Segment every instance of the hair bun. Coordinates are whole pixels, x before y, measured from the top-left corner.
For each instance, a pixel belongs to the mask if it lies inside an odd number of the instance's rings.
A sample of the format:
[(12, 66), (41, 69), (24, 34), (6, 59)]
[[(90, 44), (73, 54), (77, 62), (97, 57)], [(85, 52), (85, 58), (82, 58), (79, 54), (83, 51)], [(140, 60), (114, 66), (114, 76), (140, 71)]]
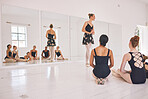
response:
[(95, 14), (92, 13), (90, 13), (88, 14), (89, 18), (93, 16)]
[(134, 40), (139, 42), (139, 38), (140, 40), (139, 36), (134, 36)]
[(138, 46), (139, 44), (139, 38), (140, 40), (139, 36), (135, 36), (131, 38), (130, 41), (132, 44), (132, 45), (134, 48)]

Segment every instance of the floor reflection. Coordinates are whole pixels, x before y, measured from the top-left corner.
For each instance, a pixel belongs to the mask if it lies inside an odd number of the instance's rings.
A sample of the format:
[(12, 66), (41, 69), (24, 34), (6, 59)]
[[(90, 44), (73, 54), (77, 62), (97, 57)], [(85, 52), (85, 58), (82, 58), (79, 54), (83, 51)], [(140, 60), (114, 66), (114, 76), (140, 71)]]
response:
[(20, 69), (18, 70), (12, 70), (11, 73), (11, 86), (14, 87), (24, 85), (26, 84), (26, 70), (24, 69)]

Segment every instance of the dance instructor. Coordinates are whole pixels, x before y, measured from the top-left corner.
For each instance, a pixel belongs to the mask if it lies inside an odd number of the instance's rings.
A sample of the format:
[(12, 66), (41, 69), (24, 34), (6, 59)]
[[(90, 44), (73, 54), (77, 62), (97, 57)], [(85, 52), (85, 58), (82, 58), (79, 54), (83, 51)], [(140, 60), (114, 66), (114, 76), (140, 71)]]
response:
[(92, 21), (96, 20), (95, 19), (95, 15), (91, 13), (89, 15), (88, 13), (89, 19), (89, 21), (86, 21), (83, 26), (82, 31), (83, 33), (84, 31), (84, 34), (82, 44), (86, 46), (86, 66), (89, 66), (89, 64), (90, 52), (92, 44), (94, 44), (93, 34), (94, 35), (95, 34), (94, 29), (94, 25), (93, 27)]

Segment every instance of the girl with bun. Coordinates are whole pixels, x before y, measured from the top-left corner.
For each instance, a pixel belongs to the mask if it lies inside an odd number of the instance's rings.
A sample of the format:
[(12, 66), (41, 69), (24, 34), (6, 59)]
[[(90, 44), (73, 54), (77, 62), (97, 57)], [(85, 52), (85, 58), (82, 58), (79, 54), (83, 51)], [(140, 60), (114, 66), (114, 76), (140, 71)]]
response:
[[(93, 71), (93, 75), (95, 79), (97, 84), (102, 84), (102, 85), (104, 84), (106, 79), (109, 75), (111, 71), (110, 72), (110, 67), (111, 69), (114, 65), (114, 59), (112, 50), (109, 49), (105, 47), (108, 41), (108, 36), (106, 35), (101, 35), (99, 40), (100, 44), (101, 45), (91, 51), (90, 64), (90, 66), (94, 68)], [(110, 65), (108, 65), (108, 60), (110, 60)], [(95, 65), (93, 64), (94, 62), (94, 58), (95, 60)]]
[(93, 36), (95, 32), (94, 31), (94, 27), (92, 23), (92, 21), (96, 20), (95, 19), (95, 15), (90, 13), (89, 15), (88, 13), (89, 19), (89, 21), (86, 21), (83, 26), (82, 31), (83, 33), (84, 31), (84, 34), (82, 44), (86, 46), (86, 66), (90, 65), (89, 64), (90, 50), (92, 44), (94, 44), (94, 40), (92, 34)]
[[(143, 55), (141, 53), (136, 50), (137, 45), (138, 47), (139, 41), (139, 37), (137, 36), (135, 36), (131, 38), (129, 44), (130, 52), (128, 52), (128, 53), (124, 55), (120, 69), (116, 70), (118, 71), (113, 70), (113, 75), (119, 75), (117, 76), (122, 78), (127, 82), (131, 84), (141, 84), (145, 83), (146, 79), (146, 75), (145, 71), (144, 62)], [(128, 62), (131, 68), (131, 71), (126, 71), (125, 68), (127, 62)]]
[(49, 31), (48, 29), (46, 33), (46, 38), (48, 39), (47, 44), (47, 46), (49, 46), (51, 58), (52, 63), (53, 62), (54, 56), (54, 46), (56, 46), (56, 41), (55, 43), (56, 38), (56, 34), (54, 30), (53, 29), (53, 24), (51, 24), (50, 27)]

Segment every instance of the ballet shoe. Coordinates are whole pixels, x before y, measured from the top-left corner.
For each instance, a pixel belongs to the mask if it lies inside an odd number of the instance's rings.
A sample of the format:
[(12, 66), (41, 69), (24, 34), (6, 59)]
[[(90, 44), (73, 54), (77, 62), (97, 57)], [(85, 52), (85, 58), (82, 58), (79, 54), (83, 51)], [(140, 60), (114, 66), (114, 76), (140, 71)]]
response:
[(102, 78), (98, 78), (97, 80), (97, 84), (100, 85), (104, 85), (105, 84), (105, 80)]

